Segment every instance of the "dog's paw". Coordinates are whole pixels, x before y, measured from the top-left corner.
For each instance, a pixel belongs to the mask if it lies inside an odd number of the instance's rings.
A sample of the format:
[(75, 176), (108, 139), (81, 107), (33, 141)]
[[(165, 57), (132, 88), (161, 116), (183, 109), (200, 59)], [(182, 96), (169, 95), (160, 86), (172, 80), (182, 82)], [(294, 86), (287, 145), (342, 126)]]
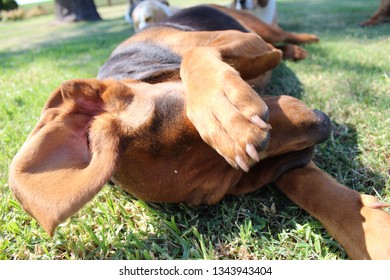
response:
[(281, 49), (283, 52), (283, 59), (288, 60), (298, 61), (302, 60), (306, 58), (308, 54), (307, 53), (303, 48), (297, 45), (289, 44), (284, 45)]
[(187, 113), (189, 118), (195, 126), (203, 140), (216, 150), (219, 154), (223, 156), (230, 165), (237, 169), (241, 168), (243, 171), (248, 172), (250, 167), (261, 159), (259, 155), (266, 147), (269, 139), (269, 126), (267, 123), (269, 114), (267, 106), (255, 91), (246, 83), (241, 79), (237, 72), (233, 71), (225, 71), (222, 78), (213, 79), (213, 83), (207, 86), (207, 93), (200, 95), (195, 107), (188, 104)]

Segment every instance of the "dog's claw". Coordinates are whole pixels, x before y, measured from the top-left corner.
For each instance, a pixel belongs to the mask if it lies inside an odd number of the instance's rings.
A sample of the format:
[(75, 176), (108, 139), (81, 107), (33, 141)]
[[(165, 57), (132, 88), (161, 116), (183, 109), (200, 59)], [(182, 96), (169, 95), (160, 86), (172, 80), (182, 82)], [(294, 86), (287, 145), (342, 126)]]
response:
[(246, 152), (251, 158), (257, 162), (261, 161), (260, 160), (258, 153), (254, 145), (252, 144), (247, 144), (246, 147)]
[(362, 200), (363, 206), (374, 209), (381, 209), (390, 207), (390, 204), (378, 201), (378, 199), (373, 197), (374, 196), (366, 195), (362, 195)]
[(251, 117), (251, 119), (252, 123), (256, 125), (261, 129), (266, 129), (268, 128), (268, 124), (264, 121), (257, 115), (255, 115)]
[(237, 163), (232, 160), (231, 161), (228, 157), (224, 157), (224, 158), (228, 163), (228, 164), (234, 168), (234, 169), (239, 170), (240, 168)]
[(235, 158), (236, 162), (241, 169), (245, 172), (249, 172), (249, 167), (248, 165), (241, 156), (236, 156)]
[(368, 205), (369, 208), (378, 209), (389, 208), (390, 206), (390, 204), (386, 203), (378, 202), (374, 203)]

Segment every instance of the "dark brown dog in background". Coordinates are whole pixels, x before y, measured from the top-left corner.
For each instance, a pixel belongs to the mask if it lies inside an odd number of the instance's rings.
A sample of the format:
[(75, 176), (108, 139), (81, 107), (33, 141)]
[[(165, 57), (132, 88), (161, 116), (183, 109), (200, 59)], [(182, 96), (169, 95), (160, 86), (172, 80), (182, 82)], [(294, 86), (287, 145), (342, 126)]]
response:
[[(329, 137), (330, 123), (328, 117), (322, 112), (310, 109), (298, 99), (286, 96), (260, 97), (250, 85), (264, 86), (272, 69), (280, 62), (281, 52), (265, 42), (259, 35), (249, 31), (244, 14), (208, 6), (201, 6), (183, 10), (164, 21), (140, 31), (118, 46), (101, 69), (97, 79), (72, 80), (63, 83), (50, 97), (44, 107), (39, 121), (13, 160), (10, 169), (9, 186), (25, 210), (37, 220), (51, 237), (58, 225), (78, 211), (99, 192), (106, 182), (111, 180), (133, 196), (152, 202), (187, 203), (193, 205), (217, 203), (227, 195), (240, 195), (252, 192), (272, 182), (291, 199), (321, 221), (330, 233), (345, 249), (352, 259), (390, 259), (390, 214), (380, 209), (386, 206), (373, 196), (363, 195), (340, 184), (320, 170), (311, 160), (314, 145)], [(249, 29), (267, 31), (263, 25), (257, 28), (251, 20)]]
[(381, 0), (380, 4), (377, 10), (372, 16), (370, 19), (361, 23), (361, 26), (370, 26), (389, 21), (390, 19), (390, 0)]

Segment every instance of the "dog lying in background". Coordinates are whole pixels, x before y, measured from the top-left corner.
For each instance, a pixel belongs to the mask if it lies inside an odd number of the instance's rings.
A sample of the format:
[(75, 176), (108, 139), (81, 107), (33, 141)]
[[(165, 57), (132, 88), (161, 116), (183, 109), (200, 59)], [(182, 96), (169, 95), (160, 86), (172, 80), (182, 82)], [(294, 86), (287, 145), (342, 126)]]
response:
[[(236, 10), (217, 5), (210, 5), (238, 19), (240, 23), (245, 25), (250, 29), (255, 29), (254, 32), (258, 34), (267, 42), (272, 44), (282, 50), (283, 56), (284, 59), (299, 60), (306, 58), (307, 52), (298, 45), (303, 44), (307, 44), (319, 41), (318, 36), (311, 34), (298, 34), (285, 31), (276, 25), (271, 25), (265, 22), (244, 10)], [(133, 5), (135, 7), (132, 13), (133, 25), (136, 31), (147, 26), (151, 23), (156, 23), (173, 14), (179, 10), (173, 7), (172, 7), (165, 1), (150, 1), (146, 0)], [(283, 43), (283, 45), (278, 44)]]
[(380, 209), (387, 206), (372, 196), (364, 195), (341, 185), (323, 172), (312, 162), (313, 146), (327, 139), (330, 132), (330, 121), (324, 113), (310, 109), (298, 99), (287, 96), (260, 96), (252, 88), (253, 83), (260, 87), (267, 83), (270, 71), (280, 63), (282, 53), (250, 30), (262, 30), (263, 25), (257, 29), (246, 15), (231, 10), (233, 15), (211, 6), (199, 6), (180, 11), (165, 20), (140, 31), (119, 45), (99, 71), (98, 78), (66, 81), (52, 93), (44, 107), (39, 121), (13, 160), (10, 167), (9, 186), (25, 210), (38, 221), (49, 235), (53, 236), (56, 227), (79, 210), (99, 192), (107, 181), (111, 180), (133, 196), (149, 202), (185, 203), (193, 205), (217, 203), (227, 195), (243, 195), (254, 191), (272, 182), (291, 199), (321, 221), (330, 233), (345, 249), (352, 259), (390, 259), (390, 214)]
[[(296, 60), (301, 60), (307, 57), (307, 51), (298, 45), (311, 43), (320, 41), (316, 35), (312, 34), (300, 34), (288, 32), (284, 30), (278, 25), (277, 20), (277, 13), (276, 0), (235, 0), (231, 5), (231, 7), (237, 10), (244, 11), (248, 11), (260, 19), (264, 22), (270, 25), (274, 34), (278, 34), (279, 39), (278, 42), (270, 42), (276, 44), (283, 43), (285, 44), (277, 47), (282, 50), (284, 59)], [(305, 38), (304, 40), (296, 38), (299, 36), (301, 38)]]
[(389, 21), (390, 19), (390, 0), (381, 0), (380, 4), (377, 10), (372, 16), (370, 19), (361, 23), (361, 26), (370, 26)]
[(159, 22), (163, 20), (172, 15), (180, 9), (173, 7), (169, 5), (167, 1), (149, 0), (145, 0), (147, 1), (143, 1), (136, 5), (131, 15), (133, 25), (135, 32), (150, 25), (151, 24)]

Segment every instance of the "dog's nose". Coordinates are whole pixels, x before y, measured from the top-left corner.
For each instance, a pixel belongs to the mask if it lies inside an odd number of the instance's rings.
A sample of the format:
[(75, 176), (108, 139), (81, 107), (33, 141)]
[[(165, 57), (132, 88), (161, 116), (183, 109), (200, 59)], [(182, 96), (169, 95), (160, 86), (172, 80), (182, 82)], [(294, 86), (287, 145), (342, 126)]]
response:
[(321, 143), (325, 141), (330, 137), (331, 127), (331, 122), (328, 116), (320, 110), (314, 109), (313, 111), (316, 115), (317, 116), (318, 126), (317, 143)]

